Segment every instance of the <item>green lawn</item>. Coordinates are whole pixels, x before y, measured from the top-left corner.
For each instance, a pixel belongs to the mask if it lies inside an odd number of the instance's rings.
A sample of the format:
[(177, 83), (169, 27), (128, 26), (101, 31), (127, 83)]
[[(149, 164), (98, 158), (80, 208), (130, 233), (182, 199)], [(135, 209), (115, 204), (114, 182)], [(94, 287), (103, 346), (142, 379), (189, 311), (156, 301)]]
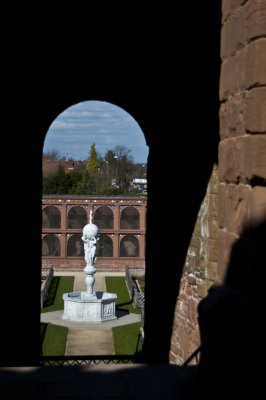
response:
[(59, 356), (64, 355), (65, 351), (66, 342), (67, 338), (68, 328), (61, 326), (54, 325), (41, 323), (41, 341), (42, 355), (46, 356), (47, 355), (54, 355)]
[[(41, 331), (40, 335), (42, 351), (42, 355), (64, 355), (67, 337), (68, 328), (50, 324), (41, 323)], [(135, 354), (138, 339), (140, 323), (134, 323), (132, 324), (119, 326), (112, 329), (114, 339), (115, 353), (118, 354)], [(70, 276), (63, 276), (59, 277), (54, 277), (50, 289), (48, 298), (44, 305), (42, 312), (47, 312), (59, 310), (63, 310), (64, 306), (62, 296), (63, 298), (63, 293), (73, 292), (74, 277)], [(106, 291), (117, 294), (116, 306), (117, 310), (133, 313), (139, 313), (141, 312), (140, 308), (136, 308), (132, 305), (124, 277), (106, 277)], [(141, 351), (141, 343), (139, 343), (138, 352)]]
[(119, 311), (119, 309), (127, 311), (131, 313), (135, 313), (139, 314), (141, 313), (141, 309), (139, 308), (135, 308), (132, 303), (130, 298), (126, 284), (125, 277), (107, 277), (109, 276), (105, 277), (106, 287), (107, 292), (115, 293), (117, 294), (116, 307)]
[(63, 294), (65, 293), (72, 292), (73, 290), (74, 280), (74, 276), (56, 276), (58, 277), (53, 277), (51, 285), (49, 291), (48, 297), (45, 303), (41, 312), (49, 312), (53, 311), (62, 310), (64, 309)]
[(134, 355), (136, 351), (137, 343), (138, 343), (138, 352), (141, 352), (142, 344), (141, 346), (141, 341), (138, 342), (139, 333), (140, 323), (131, 323), (133, 324), (124, 325), (112, 328), (113, 335), (114, 339), (115, 354), (120, 355), (126, 354), (129, 355), (131, 354)]
[[(112, 328), (114, 340), (115, 354), (135, 354), (139, 334), (140, 322), (126, 325), (122, 325), (117, 327)], [(115, 293), (117, 294), (116, 307), (117, 310), (122, 310), (127, 311), (131, 313), (136, 313), (141, 314), (141, 308), (135, 308), (132, 304), (126, 284), (125, 277), (105, 277), (106, 284), (106, 288), (107, 292)], [(139, 343), (138, 348), (138, 352), (142, 351), (141, 350), (141, 343)]]
[[(41, 323), (40, 331), (41, 349), (41, 353), (44, 355), (57, 355), (59, 356), (64, 355), (65, 351), (66, 342), (67, 338), (68, 328), (60, 326), (49, 324)], [(63, 310), (64, 306), (62, 296), (63, 298), (63, 293), (73, 292), (74, 276), (65, 276), (63, 277), (53, 277), (48, 296), (47, 300), (44, 305), (42, 311), (43, 313), (52, 311)]]

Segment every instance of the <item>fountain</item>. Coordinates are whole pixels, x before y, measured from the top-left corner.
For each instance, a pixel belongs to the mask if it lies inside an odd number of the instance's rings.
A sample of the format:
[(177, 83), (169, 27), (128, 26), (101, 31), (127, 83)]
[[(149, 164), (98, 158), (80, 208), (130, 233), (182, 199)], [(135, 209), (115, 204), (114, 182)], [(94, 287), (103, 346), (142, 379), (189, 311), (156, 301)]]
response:
[(86, 276), (85, 280), (87, 288), (86, 292), (78, 292), (65, 293), (63, 294), (64, 306), (64, 313), (61, 319), (78, 322), (93, 323), (99, 323), (110, 320), (117, 319), (115, 312), (115, 300), (118, 296), (114, 293), (102, 292), (98, 291), (94, 292), (93, 288), (95, 281), (94, 275), (96, 272), (95, 264), (97, 243), (99, 238), (99, 231), (96, 225), (92, 223), (92, 211), (90, 211), (90, 223), (84, 226), (82, 239), (84, 243), (84, 249), (86, 265), (84, 269)]

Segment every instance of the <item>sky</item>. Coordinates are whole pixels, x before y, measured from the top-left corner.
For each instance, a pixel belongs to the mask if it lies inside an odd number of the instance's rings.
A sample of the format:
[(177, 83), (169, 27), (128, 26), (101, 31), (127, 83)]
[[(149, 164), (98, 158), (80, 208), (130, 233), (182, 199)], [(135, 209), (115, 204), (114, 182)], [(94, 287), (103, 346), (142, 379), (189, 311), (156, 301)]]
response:
[(68, 108), (58, 116), (50, 126), (45, 139), (43, 150), (44, 153), (54, 150), (58, 151), (60, 155), (77, 160), (83, 160), (88, 159), (91, 146), (95, 142), (96, 150), (102, 157), (108, 149), (112, 149), (120, 144), (130, 150), (135, 163), (147, 163), (148, 147), (145, 141), (144, 135), (138, 124), (129, 113), (117, 106), (106, 102), (96, 101), (85, 101), (77, 104)]

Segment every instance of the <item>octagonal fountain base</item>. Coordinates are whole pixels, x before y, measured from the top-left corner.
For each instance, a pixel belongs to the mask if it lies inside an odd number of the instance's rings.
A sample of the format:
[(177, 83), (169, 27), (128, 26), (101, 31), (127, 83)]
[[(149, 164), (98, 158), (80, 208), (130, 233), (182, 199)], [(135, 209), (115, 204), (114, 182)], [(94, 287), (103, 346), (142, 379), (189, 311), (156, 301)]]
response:
[(117, 319), (115, 312), (115, 300), (118, 296), (114, 293), (102, 292), (99, 291), (92, 294), (85, 292), (77, 292), (65, 293), (63, 294), (64, 306), (64, 313), (62, 319), (71, 321), (87, 323), (99, 323), (112, 320)]

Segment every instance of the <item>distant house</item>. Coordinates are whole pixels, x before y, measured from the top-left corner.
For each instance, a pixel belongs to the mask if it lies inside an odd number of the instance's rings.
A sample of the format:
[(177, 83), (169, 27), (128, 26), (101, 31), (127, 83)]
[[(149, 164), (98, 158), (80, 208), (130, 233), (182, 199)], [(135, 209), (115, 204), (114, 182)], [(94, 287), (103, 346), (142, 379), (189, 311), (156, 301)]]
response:
[(56, 173), (58, 169), (59, 166), (63, 167), (64, 171), (66, 172), (75, 171), (83, 173), (86, 169), (86, 161), (84, 161), (69, 159), (64, 158), (60, 160), (51, 160), (51, 159), (47, 157), (43, 157), (43, 175), (47, 175), (49, 174)]
[(135, 178), (131, 183), (131, 187), (135, 190), (139, 190), (139, 192), (144, 193), (146, 193), (147, 189), (147, 179), (145, 178)]

